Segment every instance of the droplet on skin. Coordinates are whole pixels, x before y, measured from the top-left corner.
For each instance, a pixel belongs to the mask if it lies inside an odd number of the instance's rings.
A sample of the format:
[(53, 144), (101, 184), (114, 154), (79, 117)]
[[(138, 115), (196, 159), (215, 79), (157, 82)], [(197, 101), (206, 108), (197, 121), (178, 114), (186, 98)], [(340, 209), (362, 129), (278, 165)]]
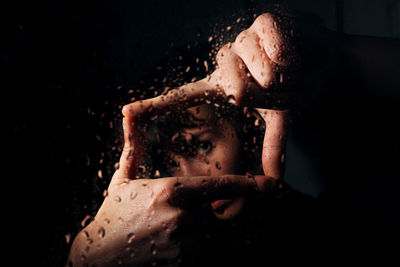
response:
[(87, 238), (89, 238), (89, 233), (85, 230), (81, 233)]
[(217, 161), (215, 164), (216, 168), (219, 170), (221, 170), (222, 167), (220, 162)]
[(118, 203), (120, 203), (122, 199), (121, 198), (120, 196), (117, 196), (113, 199)]
[(135, 199), (138, 194), (137, 192), (131, 192), (130, 194), (130, 198), (131, 200)]
[(227, 102), (231, 104), (236, 104), (236, 100), (234, 96), (233, 95), (229, 95), (227, 98)]
[(107, 197), (108, 195), (108, 191), (106, 188), (103, 192), (103, 197)]
[(98, 232), (97, 232), (99, 237), (102, 238), (105, 236), (105, 229), (102, 227), (101, 226), (98, 230)]
[(154, 176), (155, 178), (159, 178), (160, 177), (160, 173), (159, 170), (156, 170)]
[(175, 182), (174, 187), (176, 189), (183, 187), (183, 184), (179, 182)]
[(114, 165), (114, 170), (120, 169), (119, 168), (119, 162), (116, 162)]
[(129, 233), (127, 237), (127, 243), (130, 244), (132, 243), (135, 238), (136, 237), (134, 233)]

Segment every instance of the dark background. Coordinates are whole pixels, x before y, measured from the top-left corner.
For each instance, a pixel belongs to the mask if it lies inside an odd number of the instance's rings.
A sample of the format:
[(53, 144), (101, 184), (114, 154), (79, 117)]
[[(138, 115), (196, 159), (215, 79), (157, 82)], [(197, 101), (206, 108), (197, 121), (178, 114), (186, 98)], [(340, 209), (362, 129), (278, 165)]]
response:
[[(120, 140), (119, 126), (121, 121), (120, 108), (134, 97), (138, 99), (143, 92), (137, 89), (149, 90), (148, 83), (140, 83), (143, 73), (157, 69), (161, 60), (175, 58), (177, 49), (208, 43), (208, 39), (233, 24), (236, 31), (248, 27), (250, 20), (235, 24), (238, 17), (249, 18), (273, 7), (270, 2), (242, 0), (232, 1), (108, 1), (104, 0), (74, 1), (53, 0), (49, 1), (21, 1), (2, 9), (2, 18), (7, 20), (1, 26), (2, 37), (1, 70), (7, 89), (6, 109), (4, 115), (9, 120), (7, 131), (11, 139), (6, 139), (8, 163), (4, 168), (13, 170), (4, 176), (5, 183), (3, 192), (12, 194), (4, 203), (4, 219), (10, 223), (12, 242), (9, 247), (18, 253), (15, 262), (25, 259), (37, 266), (62, 266), (66, 259), (72, 238), (81, 228), (81, 221), (88, 215), (93, 217), (113, 171), (113, 165), (118, 160)], [(357, 240), (356, 245), (364, 243), (366, 255), (378, 244), (388, 250), (381, 256), (391, 260), (398, 241), (394, 234), (395, 224), (398, 220), (398, 174), (399, 122), (398, 118), (399, 90), (352, 83), (352, 77), (345, 77), (337, 93), (322, 93), (294, 124), (288, 146), (286, 181), (296, 189), (315, 196), (321, 193), (332, 202), (348, 232), (342, 232), (344, 242)], [(400, 39), (400, 2), (395, 0), (375, 1), (340, 1), (284, 1), (283, 7), (299, 18), (337, 32)], [(194, 58), (187, 59), (188, 51), (184, 50), (185, 60), (192, 64)]]

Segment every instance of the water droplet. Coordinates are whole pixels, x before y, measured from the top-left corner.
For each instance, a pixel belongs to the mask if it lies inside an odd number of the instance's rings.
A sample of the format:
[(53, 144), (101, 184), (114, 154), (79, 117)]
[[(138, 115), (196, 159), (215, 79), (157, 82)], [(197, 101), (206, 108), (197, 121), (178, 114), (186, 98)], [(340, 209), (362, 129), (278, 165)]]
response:
[(190, 66), (188, 66), (185, 71), (185, 72), (189, 72), (190, 70)]
[(131, 200), (135, 199), (138, 194), (137, 192), (131, 192), (130, 194), (130, 198)]
[(281, 156), (281, 163), (284, 163), (285, 159), (285, 155), (284, 152)]
[(236, 104), (236, 100), (234, 96), (233, 95), (229, 95), (227, 98), (227, 102), (231, 104)]
[(206, 72), (208, 71), (208, 62), (206, 61), (204, 61), (204, 64)]
[(105, 224), (109, 224), (110, 222), (111, 221), (107, 218), (105, 218), (104, 221)]
[(84, 227), (86, 226), (87, 220), (88, 222), (91, 218), (91, 216), (90, 215), (86, 215), (85, 217), (81, 222), (81, 226)]
[(219, 170), (221, 170), (222, 166), (221, 166), (220, 162), (217, 161), (215, 164), (216, 168)]
[(139, 164), (138, 169), (141, 173), (145, 173), (146, 171), (146, 167), (144, 165), (140, 165)]
[(119, 167), (119, 162), (116, 162), (113, 167), (114, 167), (114, 170), (117, 170)]
[(113, 199), (118, 203), (120, 203), (122, 199), (121, 198), (120, 196), (117, 196)]
[(98, 232), (97, 232), (99, 237), (102, 238), (105, 236), (105, 229), (102, 227), (101, 226), (98, 230)]
[(150, 250), (152, 254), (152, 255), (156, 255), (157, 253), (157, 249), (155, 244), (153, 240), (152, 239), (152, 243), (150, 249)]
[(107, 197), (108, 195), (108, 191), (106, 188), (103, 192), (103, 197)]
[(98, 176), (101, 180), (103, 177), (102, 170), (98, 170)]
[(283, 81), (283, 73), (280, 73), (280, 78), (279, 82), (282, 83)]
[(71, 234), (69, 233), (67, 234), (65, 234), (65, 239), (67, 244), (69, 244), (71, 240)]
[(135, 238), (136, 237), (134, 233), (129, 233), (127, 237), (127, 243), (130, 244), (132, 243)]
[(175, 182), (174, 186), (175, 188), (179, 188), (183, 187), (183, 184), (180, 182)]
[(82, 230), (82, 235), (83, 235), (87, 238), (89, 238), (89, 234), (85, 229), (83, 232)]

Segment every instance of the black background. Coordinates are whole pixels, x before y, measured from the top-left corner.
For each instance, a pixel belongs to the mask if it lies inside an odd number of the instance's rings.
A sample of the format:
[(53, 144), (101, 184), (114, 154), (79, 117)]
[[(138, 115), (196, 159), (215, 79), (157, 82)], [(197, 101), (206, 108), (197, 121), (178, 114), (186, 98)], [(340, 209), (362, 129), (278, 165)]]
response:
[[(208, 38), (228, 25), (234, 25), (238, 17), (251, 17), (272, 6), (269, 2), (255, 1), (108, 1), (104, 0), (74, 1), (53, 0), (17, 2), (2, 9), (4, 22), (1, 27), (2, 34), (1, 71), (7, 87), (6, 109), (3, 116), (8, 119), (7, 129), (10, 139), (5, 139), (9, 164), (5, 165), (4, 180), (13, 185), (4, 184), (3, 192), (11, 195), (6, 197), (3, 219), (10, 223), (12, 241), (8, 247), (19, 254), (13, 261), (28, 260), (32, 265), (63, 266), (71, 243), (66, 241), (66, 235), (73, 237), (81, 228), (81, 221), (88, 215), (93, 216), (113, 171), (113, 166), (118, 158), (120, 141), (119, 125), (121, 120), (120, 107), (141, 94), (135, 89), (147, 89), (139, 82), (144, 72), (156, 69), (160, 62), (188, 44), (207, 44)], [(324, 191), (323, 195), (331, 199), (339, 215), (338, 221), (345, 225), (348, 232), (341, 232), (344, 242), (355, 242), (356, 247), (362, 243), (365, 254), (375, 250), (378, 243), (383, 252), (379, 256), (392, 260), (396, 246), (395, 225), (398, 220), (398, 164), (399, 132), (398, 107), (400, 95), (398, 88), (381, 89), (368, 84), (354, 83), (352, 78), (343, 75), (337, 93), (322, 93), (304, 113), (292, 130), (293, 139), (289, 142), (287, 180), (297, 189), (315, 196)], [(301, 18), (306, 17), (326, 28), (341, 32), (393, 38), (400, 38), (399, 1), (355, 1), (287, 1), (285, 6)], [(250, 21), (243, 21), (235, 30), (247, 27)], [(99, 179), (99, 169), (104, 177)]]

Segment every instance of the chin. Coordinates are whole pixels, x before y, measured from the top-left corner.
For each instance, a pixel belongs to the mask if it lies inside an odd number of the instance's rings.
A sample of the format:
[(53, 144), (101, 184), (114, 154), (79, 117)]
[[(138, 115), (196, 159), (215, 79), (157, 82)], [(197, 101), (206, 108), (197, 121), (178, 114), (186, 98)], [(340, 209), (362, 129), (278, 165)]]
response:
[(242, 197), (240, 198), (230, 199), (220, 200), (214, 201), (212, 204), (214, 213), (217, 219), (222, 220), (228, 220), (233, 218), (237, 216), (242, 210), (244, 203), (244, 198)]

